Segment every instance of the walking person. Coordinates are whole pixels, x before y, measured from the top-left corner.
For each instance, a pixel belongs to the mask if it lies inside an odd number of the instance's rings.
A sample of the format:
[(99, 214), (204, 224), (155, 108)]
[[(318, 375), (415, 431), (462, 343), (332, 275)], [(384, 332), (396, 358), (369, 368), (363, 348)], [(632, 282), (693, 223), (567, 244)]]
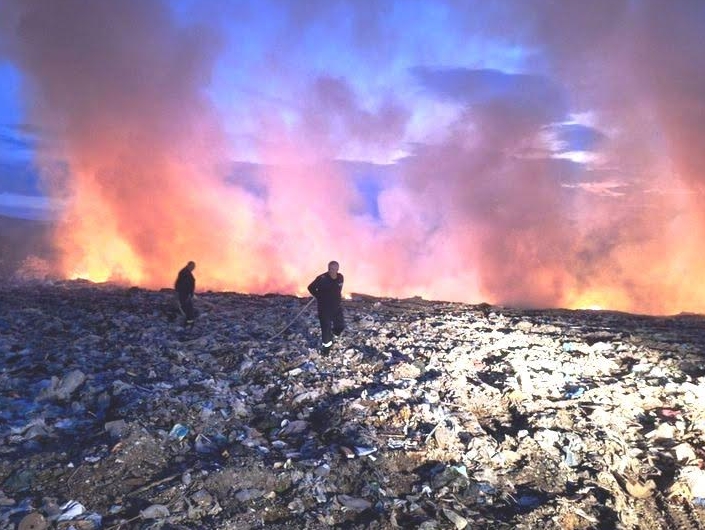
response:
[(336, 260), (328, 263), (328, 270), (314, 279), (308, 287), (308, 291), (316, 298), (319, 318), (322, 335), (322, 353), (327, 354), (332, 346), (333, 340), (333, 335), (338, 336), (344, 329), (345, 325), (341, 303), (344, 278), (339, 271), (339, 264)]
[(193, 303), (195, 288), (195, 278), (192, 273), (196, 266), (195, 262), (189, 261), (186, 266), (179, 271), (175, 284), (175, 289), (178, 295), (179, 307), (186, 317), (185, 325), (193, 325), (195, 320), (195, 309)]

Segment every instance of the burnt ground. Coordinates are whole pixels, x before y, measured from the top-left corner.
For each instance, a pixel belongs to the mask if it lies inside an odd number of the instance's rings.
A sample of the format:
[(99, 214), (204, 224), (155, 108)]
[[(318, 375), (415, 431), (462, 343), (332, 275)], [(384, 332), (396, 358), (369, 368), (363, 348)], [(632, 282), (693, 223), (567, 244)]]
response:
[(184, 329), (171, 293), (76, 282), (17, 286), (0, 292), (0, 528), (487, 528), (608, 529), (702, 528), (705, 487), (703, 432), (705, 425), (705, 317), (694, 315), (651, 317), (604, 311), (533, 310), (357, 296), (344, 302), (348, 328), (328, 357), (318, 353), (319, 326), (312, 306), (284, 334), (269, 340), (303, 308), (307, 300), (286, 296), (253, 296), (230, 293), (202, 293), (195, 302), (201, 313), (194, 328)]

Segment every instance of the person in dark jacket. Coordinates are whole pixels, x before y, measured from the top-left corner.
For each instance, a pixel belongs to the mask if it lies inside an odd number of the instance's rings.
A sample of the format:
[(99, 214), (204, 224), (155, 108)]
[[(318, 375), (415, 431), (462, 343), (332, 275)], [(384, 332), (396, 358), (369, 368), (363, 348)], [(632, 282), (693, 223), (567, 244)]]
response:
[(195, 289), (195, 279), (193, 275), (193, 271), (196, 267), (195, 262), (189, 261), (186, 266), (179, 271), (175, 284), (175, 289), (178, 295), (179, 305), (186, 318), (185, 324), (193, 324), (195, 319), (195, 309), (193, 304), (193, 300)]
[(328, 271), (315, 278), (308, 287), (308, 291), (316, 298), (319, 318), (322, 332), (322, 352), (327, 354), (332, 345), (333, 335), (339, 336), (345, 326), (341, 303), (342, 298), (343, 276), (339, 271), (339, 263), (332, 260), (328, 265)]

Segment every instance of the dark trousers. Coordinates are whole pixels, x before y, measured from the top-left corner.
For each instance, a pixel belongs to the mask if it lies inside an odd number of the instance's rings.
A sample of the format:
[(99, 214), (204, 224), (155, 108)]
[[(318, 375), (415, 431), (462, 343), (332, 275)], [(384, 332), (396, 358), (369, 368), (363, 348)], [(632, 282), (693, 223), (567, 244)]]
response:
[(344, 330), (345, 326), (342, 308), (338, 308), (332, 311), (319, 311), (318, 314), (322, 332), (322, 340), (323, 344), (327, 344), (331, 342), (334, 335), (338, 336)]
[(190, 295), (183, 295), (179, 294), (179, 303), (181, 309), (185, 315), (187, 321), (193, 321), (195, 318), (195, 311), (193, 303), (193, 297)]

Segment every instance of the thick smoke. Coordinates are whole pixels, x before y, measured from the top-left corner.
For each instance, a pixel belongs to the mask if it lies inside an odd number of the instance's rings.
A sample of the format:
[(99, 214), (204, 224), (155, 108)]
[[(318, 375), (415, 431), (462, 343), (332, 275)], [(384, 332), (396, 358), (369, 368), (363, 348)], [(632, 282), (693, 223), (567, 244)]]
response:
[[(8, 2), (3, 5), (2, 50), (21, 69), (26, 83), (26, 106), (34, 122), (55, 133), (55, 141), (39, 151), (47, 190), (70, 204), (56, 234), (62, 275), (122, 279), (152, 287), (170, 285), (176, 270), (191, 258), (197, 261), (200, 287), (254, 291), (299, 292), (329, 259), (341, 260), (351, 290), (377, 294), (544, 306), (597, 306), (646, 312), (703, 311), (705, 287), (699, 287), (705, 260), (698, 247), (705, 233), (701, 196), (704, 190), (705, 144), (700, 131), (705, 120), (705, 9), (697, 2), (569, 2), (433, 3), (433, 13), (445, 16), (459, 43), (470, 38), (502, 44), (517, 42), (526, 53), (519, 72), (439, 58), (420, 32), (431, 7), (403, 2), (269, 2), (248, 4), (194, 3), (196, 17), (177, 17), (164, 1), (95, 2), (69, 0)], [(220, 58), (238, 56), (233, 47), (250, 45), (246, 38), (231, 37), (232, 24), (244, 32), (262, 4), (275, 20), (257, 43), (262, 47), (260, 65), (238, 59), (229, 64), (257, 80), (262, 96), (257, 104), (249, 99), (243, 123), (228, 123), (207, 94)], [(361, 87), (358, 76), (317, 70), (310, 43), (350, 51), (357, 67), (377, 71), (377, 84)], [(232, 165), (241, 156), (226, 132), (240, 127), (259, 163)], [(346, 160), (370, 152), (379, 157), (403, 152), (393, 164), (363, 170)], [(406, 92), (397, 94), (384, 80), (385, 69), (394, 67), (406, 61)], [(439, 114), (423, 122), (428, 134), (411, 134), (421, 126), (413, 98), (421, 98)], [(570, 151), (583, 152), (584, 160), (568, 156)], [(283, 99), (272, 105), (277, 86)], [(56, 159), (68, 166), (56, 173)]]
[(218, 214), (208, 200), (218, 196), (209, 186), (211, 169), (224, 152), (223, 138), (215, 115), (203, 92), (219, 44), (207, 27), (177, 28), (164, 4), (157, 2), (21, 2), (14, 5), (11, 49), (27, 80), (27, 90), (33, 97), (28, 106), (34, 120), (57, 133), (52, 151), (40, 153), (46, 159), (57, 157), (67, 161), (68, 183), (44, 174), (50, 193), (69, 196), (70, 204), (56, 237), (65, 256), (62, 268), (65, 274), (88, 274), (128, 278), (153, 284), (167, 279), (163, 273), (190, 257), (189, 249), (205, 248), (213, 258), (220, 253), (219, 243), (206, 237), (213, 231), (228, 229), (228, 218)]

